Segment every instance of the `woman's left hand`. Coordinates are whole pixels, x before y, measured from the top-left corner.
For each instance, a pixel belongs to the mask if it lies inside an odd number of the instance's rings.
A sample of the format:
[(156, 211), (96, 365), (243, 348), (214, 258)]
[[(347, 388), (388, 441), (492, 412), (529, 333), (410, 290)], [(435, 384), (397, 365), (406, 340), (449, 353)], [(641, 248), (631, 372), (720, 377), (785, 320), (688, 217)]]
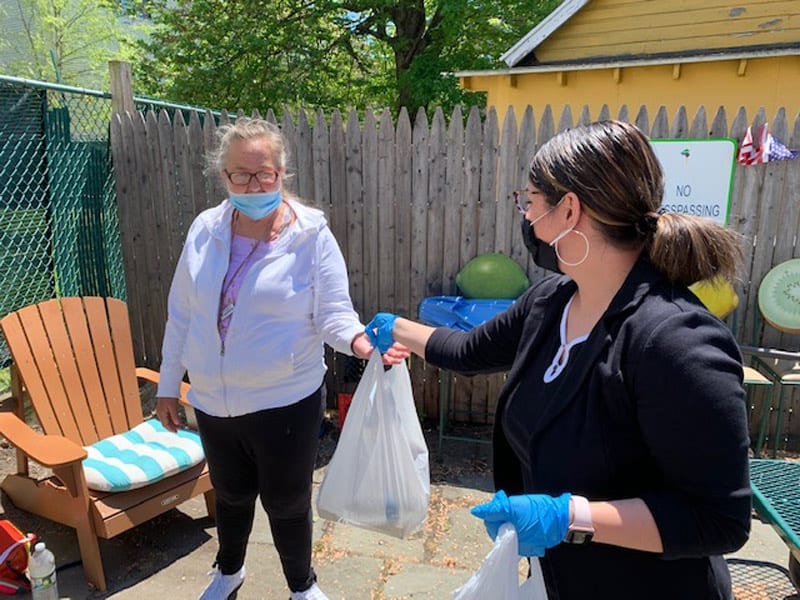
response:
[[(375, 348), (371, 343), (366, 333), (359, 333), (354, 338), (351, 344), (351, 348), (355, 356), (363, 359), (368, 360)], [(410, 350), (402, 344), (395, 342), (382, 356), (383, 364), (388, 365), (393, 365), (398, 364), (410, 356)]]

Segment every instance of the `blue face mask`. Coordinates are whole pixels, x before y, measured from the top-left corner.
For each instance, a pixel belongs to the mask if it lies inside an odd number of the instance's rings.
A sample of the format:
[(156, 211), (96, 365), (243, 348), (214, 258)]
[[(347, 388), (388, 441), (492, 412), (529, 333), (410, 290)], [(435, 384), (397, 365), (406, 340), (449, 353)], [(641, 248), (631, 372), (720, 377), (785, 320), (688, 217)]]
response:
[(281, 189), (271, 192), (248, 193), (240, 194), (229, 191), (229, 200), (234, 207), (246, 216), (254, 220), (259, 220), (264, 218), (271, 214), (281, 204), (282, 200)]

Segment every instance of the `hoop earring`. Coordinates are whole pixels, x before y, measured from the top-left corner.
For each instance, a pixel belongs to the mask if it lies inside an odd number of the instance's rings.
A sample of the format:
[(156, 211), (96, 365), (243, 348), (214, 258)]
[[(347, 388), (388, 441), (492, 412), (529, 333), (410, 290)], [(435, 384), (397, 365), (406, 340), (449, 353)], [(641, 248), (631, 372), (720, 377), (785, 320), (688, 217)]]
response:
[(558, 251), (557, 244), (553, 246), (557, 257), (560, 262), (567, 266), (573, 267), (581, 265), (588, 257), (590, 247), (587, 236), (580, 231), (574, 229), (570, 232), (580, 235), (583, 239), (585, 243), (586, 248), (585, 252), (583, 256), (579, 261), (572, 263), (565, 261), (560, 255)]

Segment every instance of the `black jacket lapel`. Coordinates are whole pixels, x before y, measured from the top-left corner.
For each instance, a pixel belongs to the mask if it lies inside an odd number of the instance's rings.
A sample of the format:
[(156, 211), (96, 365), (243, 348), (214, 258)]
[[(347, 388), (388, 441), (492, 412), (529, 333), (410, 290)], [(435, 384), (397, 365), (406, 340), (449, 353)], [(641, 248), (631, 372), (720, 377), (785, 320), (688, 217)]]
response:
[[(534, 433), (534, 437), (551, 425), (558, 416), (575, 398), (579, 390), (598, 362), (598, 358), (611, 344), (626, 314), (633, 312), (651, 288), (654, 281), (659, 277), (647, 260), (641, 258), (634, 266), (622, 286), (580, 350), (580, 355), (568, 376), (563, 379), (541, 417)], [(566, 298), (563, 302), (553, 303), (563, 308), (566, 302)], [(548, 310), (543, 318), (553, 318)], [(556, 318), (560, 319), (562, 313), (560, 309)]]

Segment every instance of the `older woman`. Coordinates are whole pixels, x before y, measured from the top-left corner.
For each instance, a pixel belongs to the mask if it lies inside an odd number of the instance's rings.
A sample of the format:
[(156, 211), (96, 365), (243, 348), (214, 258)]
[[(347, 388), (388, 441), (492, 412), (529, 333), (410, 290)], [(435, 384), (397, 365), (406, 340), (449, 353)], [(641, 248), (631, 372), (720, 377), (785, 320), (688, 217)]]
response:
[[(156, 413), (165, 427), (173, 431), (178, 427), (177, 398), (182, 378), (187, 370), (192, 384), (189, 400), (196, 410), (198, 426), (216, 495), (216, 515), (219, 546), (212, 580), (200, 598), (211, 600), (234, 597), (245, 579), (244, 555), (254, 516), (256, 496), (266, 512), (292, 600), (325, 599), (311, 564), (312, 517), (311, 504), (312, 479), (325, 400), (323, 382), (325, 371), (323, 341), (340, 352), (367, 358), (373, 349), (351, 304), (344, 260), (321, 212), (305, 206), (282, 187), (286, 177), (286, 145), (278, 129), (265, 120), (241, 118), (218, 129), (219, 147), (209, 158), (209, 171), (222, 177), (229, 196), (218, 205), (201, 213), (191, 225), (170, 289)], [(407, 352), (391, 350), (384, 362), (400, 361)]]
[(718, 274), (732, 279), (740, 252), (736, 235), (711, 221), (662, 211), (663, 179), (661, 168), (645, 136), (630, 124), (608, 120), (563, 132), (546, 143), (531, 161), (526, 189), (516, 193), (525, 244), (538, 265), (561, 274), (539, 280), (506, 312), (468, 333), (429, 327), (382, 312), (368, 325), (368, 332), (380, 349), (397, 340), (436, 366), (463, 372), (510, 370), (497, 404), (494, 440), (495, 498), (473, 509), (494, 538), (502, 522), (511, 522), (518, 532), (520, 555), (540, 557), (550, 598), (732, 599), (730, 576), (722, 554), (741, 548), (749, 534), (751, 499), (748, 477), (748, 430), (739, 350), (727, 327), (703, 307), (686, 285)]

